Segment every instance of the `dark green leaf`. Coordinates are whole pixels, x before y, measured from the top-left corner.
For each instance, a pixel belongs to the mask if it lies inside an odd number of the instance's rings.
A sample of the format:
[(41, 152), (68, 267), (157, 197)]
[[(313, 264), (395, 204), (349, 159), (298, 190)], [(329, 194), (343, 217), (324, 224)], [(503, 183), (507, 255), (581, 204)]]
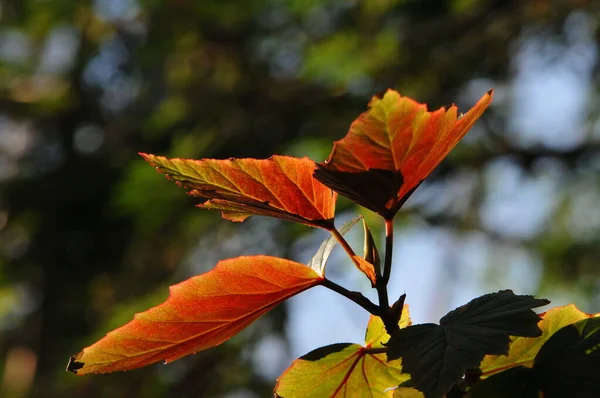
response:
[(467, 393), (466, 398), (538, 398), (538, 389), (535, 381), (533, 369), (522, 366), (518, 366), (497, 374), (479, 382)]
[(590, 318), (565, 327), (554, 334), (540, 350), (535, 359), (534, 365), (542, 390), (547, 398), (571, 397), (586, 398), (593, 398), (600, 397), (600, 384), (598, 376), (600, 375), (600, 318)]
[(519, 336), (534, 337), (542, 334), (537, 325), (539, 317), (530, 309), (545, 305), (550, 301), (527, 296), (519, 296), (508, 290), (482, 296), (450, 312), (440, 320), (440, 325), (430, 324), (417, 325), (393, 332), (388, 343), (388, 359), (396, 359), (402, 357), (404, 371), (410, 373), (416, 387), (424, 393), (426, 397), (441, 397), (455, 384), (459, 382), (467, 369), (477, 368), (486, 354), (507, 354), (510, 340), (509, 336)]

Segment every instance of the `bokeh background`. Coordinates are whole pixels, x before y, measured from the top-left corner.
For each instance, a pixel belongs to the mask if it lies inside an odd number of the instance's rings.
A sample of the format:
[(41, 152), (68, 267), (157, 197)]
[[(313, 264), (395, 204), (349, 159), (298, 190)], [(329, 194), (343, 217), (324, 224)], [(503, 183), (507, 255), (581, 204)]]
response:
[[(416, 193), (396, 219), (397, 236), (391, 292), (394, 297), (406, 292), (415, 322), (435, 321), (449, 310), (481, 294), (505, 288), (552, 299), (554, 306), (574, 302), (583, 310), (598, 312), (600, 305), (600, 113), (598, 49), (600, 4), (590, 0), (336, 0), (201, 0), (0, 0), (0, 397), (270, 397), (276, 376), (296, 357), (324, 344), (346, 341), (361, 342), (367, 317), (360, 308), (319, 287), (283, 304), (226, 344), (165, 366), (160, 364), (125, 373), (80, 377), (64, 372), (69, 357), (139, 312), (166, 299), (170, 285), (212, 268), (218, 260), (244, 254), (264, 253), (307, 261), (325, 235), (319, 231), (257, 216), (239, 225), (222, 220), (219, 214), (195, 209), (194, 200), (139, 159), (138, 151), (181, 157), (267, 157), (274, 153), (307, 156), (321, 162), (375, 92), (390, 87), (435, 108), (455, 102), (465, 111), (489, 88), (495, 87), (495, 102), (460, 145)], [(336, 251), (327, 270), (331, 278), (374, 299), (367, 281)], [(340, 199), (338, 224), (350, 218), (358, 209)], [(360, 231), (352, 231), (348, 240), (361, 251)], [(382, 232), (376, 217), (363, 211), (374, 231)]]

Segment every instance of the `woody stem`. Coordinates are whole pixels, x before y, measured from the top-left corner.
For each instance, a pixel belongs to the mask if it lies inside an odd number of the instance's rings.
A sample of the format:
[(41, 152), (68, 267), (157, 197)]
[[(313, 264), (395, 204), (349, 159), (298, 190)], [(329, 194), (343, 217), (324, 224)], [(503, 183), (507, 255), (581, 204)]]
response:
[(373, 303), (366, 297), (359, 292), (351, 291), (336, 283), (326, 278), (324, 278), (321, 285), (340, 294), (354, 302), (366, 310), (370, 313), (376, 316), (381, 316), (380, 307)]
[(390, 278), (393, 249), (393, 219), (385, 219), (385, 229), (386, 235), (384, 264), (382, 277), (378, 279), (375, 287), (378, 293), (380, 310), (382, 314), (381, 316), (387, 331), (390, 333), (398, 328), (397, 322), (390, 308), (387, 287)]

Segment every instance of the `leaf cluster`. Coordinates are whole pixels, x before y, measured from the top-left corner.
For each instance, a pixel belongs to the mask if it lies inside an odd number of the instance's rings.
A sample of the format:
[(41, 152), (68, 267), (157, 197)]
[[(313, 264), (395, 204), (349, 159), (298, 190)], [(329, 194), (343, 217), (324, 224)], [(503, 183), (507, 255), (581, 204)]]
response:
[[(141, 157), (199, 201), (197, 207), (221, 211), (224, 218), (238, 223), (253, 215), (264, 215), (323, 229), (331, 233), (308, 264), (267, 256), (247, 256), (221, 261), (210, 271), (173, 286), (168, 301), (135, 316), (129, 323), (111, 332), (70, 359), (67, 369), (79, 375), (132, 369), (160, 361), (169, 362), (225, 342), (279, 303), (309, 288), (323, 286), (351, 300), (371, 314), (364, 345), (343, 343), (322, 347), (294, 361), (277, 381), (274, 394), (283, 397), (359, 396), (388, 397), (424, 396), (429, 398), (473, 396), (532, 396), (539, 391), (551, 397), (575, 390), (585, 397), (598, 392), (591, 369), (598, 369), (598, 319), (587, 315), (549, 331), (542, 326), (553, 321), (556, 313), (550, 311), (541, 317), (531, 309), (547, 305), (550, 301), (513, 293), (510, 289), (484, 295), (448, 313), (436, 324), (411, 325), (404, 295), (390, 306), (387, 287), (390, 279), (394, 241), (394, 217), (415, 190), (468, 131), (492, 102), (493, 90), (488, 91), (466, 114), (459, 114), (455, 105), (434, 111), (390, 89), (372, 99), (367, 110), (353, 122), (347, 135), (335, 143), (328, 160), (317, 164), (309, 159), (274, 155), (267, 159), (180, 159), (142, 153)], [(353, 219), (338, 229), (335, 225), (335, 206), (338, 193), (381, 216), (386, 237), (382, 256), (364, 219), (364, 254), (357, 255), (343, 236), (362, 218)], [(380, 302), (374, 303), (359, 292), (351, 291), (325, 277), (328, 258), (337, 243), (376, 291)], [(572, 306), (556, 310), (563, 315), (576, 310)]]

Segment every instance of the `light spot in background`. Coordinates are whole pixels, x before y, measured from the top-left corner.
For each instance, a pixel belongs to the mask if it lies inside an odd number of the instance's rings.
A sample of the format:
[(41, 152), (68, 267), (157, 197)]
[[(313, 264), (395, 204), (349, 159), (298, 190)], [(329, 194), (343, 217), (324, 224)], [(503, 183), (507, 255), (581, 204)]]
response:
[(488, 163), (483, 172), (486, 183), (484, 201), (480, 209), (480, 216), (483, 226), (488, 230), (506, 236), (524, 239), (531, 238), (542, 231), (557, 204), (555, 199), (560, 193), (560, 185), (555, 178), (543, 174), (531, 176), (525, 173), (522, 168), (509, 158), (501, 158)]
[(19, 326), (25, 317), (34, 311), (39, 307), (39, 301), (35, 296), (34, 291), (28, 285), (15, 285), (13, 286), (0, 288), (0, 331), (13, 329)]
[(0, 152), (5, 153), (12, 158), (18, 158), (24, 155), (33, 145), (34, 137), (31, 124), (27, 122), (17, 122), (5, 116), (0, 115)]
[(79, 35), (75, 29), (67, 25), (63, 25), (52, 29), (48, 35), (44, 46), (39, 67), (40, 73), (61, 74), (66, 73), (72, 68), (79, 45)]
[(14, 29), (5, 28), (0, 31), (0, 60), (10, 63), (17, 64), (25, 63), (31, 57), (32, 53), (31, 44), (26, 35), (21, 31)]
[(257, 343), (253, 344), (253, 351), (252, 360), (254, 364), (253, 368), (266, 380), (270, 381), (275, 379), (290, 365), (286, 342), (281, 336), (269, 335), (268, 336), (261, 338)]
[(27, 121), (18, 122), (6, 116), (0, 114), (0, 182), (9, 180), (15, 177), (21, 172), (20, 163), (21, 158), (25, 156), (34, 144), (34, 131), (31, 124)]
[(590, 17), (582, 12), (574, 12), (565, 20), (564, 31), (567, 40), (567, 44), (561, 44), (558, 40), (550, 38), (543, 32), (536, 32), (532, 29), (526, 30), (518, 43), (518, 49), (513, 61), (516, 75), (512, 83), (512, 99), (509, 103), (510, 108), (509, 128), (516, 143), (525, 147), (539, 146), (566, 150), (581, 145), (586, 137), (585, 124), (589, 111), (586, 107), (590, 93), (594, 86), (592, 82), (592, 74), (596, 65), (598, 49), (594, 35), (595, 27)]
[(127, 61), (128, 55), (128, 51), (122, 40), (114, 39), (103, 42), (99, 50), (98, 55), (93, 58), (87, 65), (83, 75), (85, 83), (93, 87), (102, 87), (108, 85), (115, 76), (120, 73), (118, 69), (123, 63)]
[(37, 355), (30, 348), (24, 347), (14, 347), (9, 350), (5, 358), (2, 379), (2, 386), (0, 392), (4, 392), (7, 396), (25, 396), (32, 384), (37, 363)]
[(114, 21), (131, 20), (137, 17), (140, 12), (140, 8), (136, 0), (95, 0), (94, 5), (94, 9), (97, 15), (102, 19), (109, 22)]
[(104, 133), (101, 128), (95, 125), (84, 125), (79, 128), (75, 131), (73, 139), (73, 143), (74, 149), (80, 153), (88, 155), (93, 153), (97, 151), (101, 147), (104, 142)]

